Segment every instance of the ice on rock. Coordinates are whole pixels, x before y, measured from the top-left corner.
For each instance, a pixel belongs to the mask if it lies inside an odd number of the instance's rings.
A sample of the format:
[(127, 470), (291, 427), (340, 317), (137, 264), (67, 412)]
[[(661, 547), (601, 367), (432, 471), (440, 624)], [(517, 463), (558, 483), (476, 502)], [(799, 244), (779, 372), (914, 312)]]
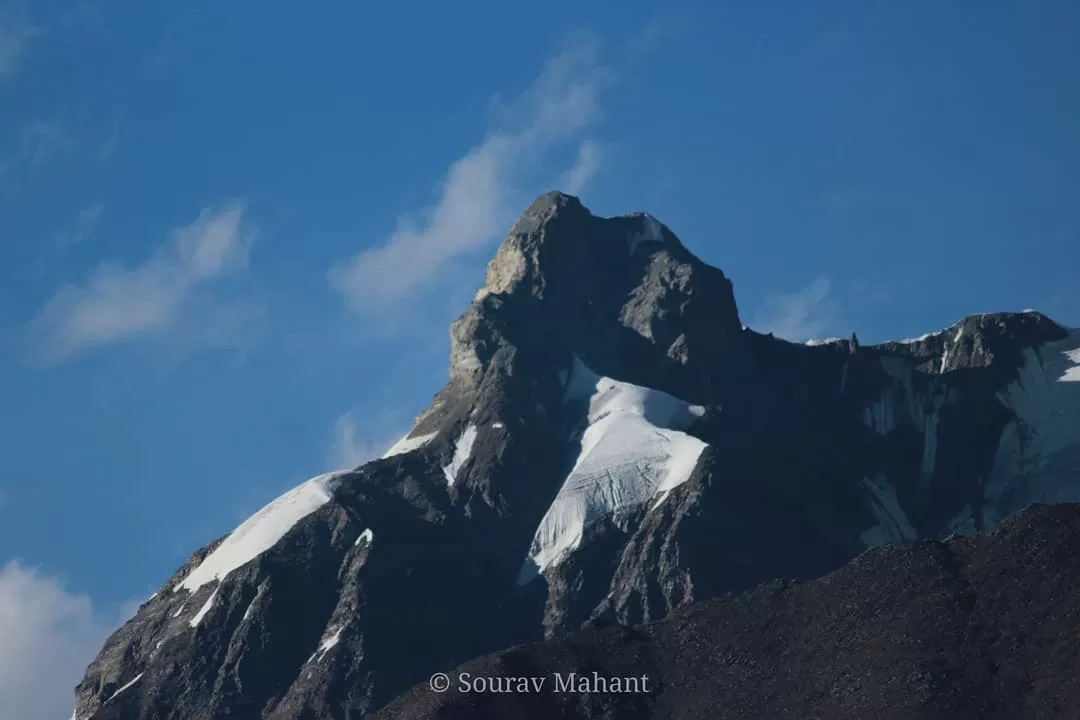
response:
[(325, 655), (328, 652), (339, 643), (343, 628), (339, 627), (331, 636), (323, 640), (316, 651), (308, 658), (307, 663), (309, 663), (316, 659), (321, 660)]
[[(976, 517), (988, 525), (996, 524), (1009, 514), (1035, 502), (1051, 504), (1080, 501), (1080, 449), (1075, 442), (1075, 428), (1080, 426), (1080, 331), (1072, 329), (1066, 338), (1023, 350), (1023, 361), (1016, 379), (998, 394), (998, 400), (1011, 416), (999, 437), (994, 463), (985, 486), (983, 501), (950, 521), (954, 532), (962, 534), (973, 528)], [(884, 436), (901, 426), (913, 427), (923, 434), (921, 472), (924, 482), (934, 479), (942, 410), (954, 399), (952, 392), (940, 386), (919, 389), (912, 383), (913, 371), (900, 359), (884, 357), (880, 360), (891, 381), (885, 391), (864, 411), (863, 422)], [(894, 490), (881, 479), (868, 481), (879, 523), (870, 533), (869, 544), (908, 537), (905, 518), (896, 503)], [(949, 331), (949, 343), (938, 370), (945, 371), (964, 338), (963, 327)]]
[(258, 598), (258, 594), (255, 599), (250, 602), (245, 610), (242, 620), (245, 621), (249, 620), (253, 613)]
[(1016, 380), (998, 394), (998, 399), (1014, 416), (1002, 431), (992, 472), (986, 486), (983, 519), (988, 524), (995, 524), (1014, 511), (1033, 503), (1057, 504), (1080, 501), (1080, 448), (1075, 444), (1076, 430), (1080, 423), (1080, 330), (1072, 330), (1064, 339), (1044, 344), (1037, 349), (1028, 348), (1024, 352), (1024, 361)]
[(629, 251), (631, 255), (634, 254), (640, 244), (645, 243), (658, 243), (663, 241), (663, 233), (662, 228), (659, 222), (651, 216), (646, 214), (643, 218), (643, 231), (632, 233), (629, 243)]
[(229, 536), (180, 582), (173, 588), (174, 592), (183, 589), (194, 592), (207, 583), (223, 580), (228, 574), (246, 564), (274, 546), (296, 523), (315, 511), (331, 499), (340, 477), (344, 471), (320, 475), (292, 489), (257, 512), (233, 531)]
[(905, 359), (884, 356), (880, 358), (882, 368), (890, 378), (889, 385), (878, 399), (862, 412), (864, 423), (882, 435), (886, 435), (900, 425), (910, 423), (921, 427), (924, 420), (924, 408), (932, 399), (916, 389), (913, 380), (913, 372)]
[(354, 543), (354, 546), (359, 546), (362, 542), (366, 542), (369, 546), (372, 544), (374, 535), (372, 530), (369, 528), (366, 529), (359, 535)]
[(1060, 382), (1080, 382), (1080, 348), (1066, 351), (1063, 353), (1072, 366), (1064, 368), (1064, 374), (1057, 380)]
[(576, 358), (567, 386), (566, 401), (588, 400), (587, 426), (582, 434), (580, 451), (569, 474), (537, 529), (518, 581), (524, 585), (548, 567), (556, 565), (580, 544), (584, 532), (590, 525), (623, 509), (642, 505), (652, 501), (654, 508), (675, 488), (688, 480), (707, 444), (681, 431), (704, 413), (704, 409), (657, 390), (597, 375)]
[(938, 331), (930, 332), (915, 338), (907, 338), (896, 341), (899, 344), (915, 344), (927, 340), (932, 337), (943, 334), (946, 330), (940, 330)]
[(871, 478), (864, 479), (863, 483), (868, 493), (870, 507), (879, 523), (862, 533), (861, 538), (867, 546), (871, 546), (911, 540), (915, 538), (917, 533), (908, 520), (906, 514), (898, 501), (895, 488), (881, 475)]
[(104, 704), (110, 702), (137, 683), (143, 675), (143, 673), (139, 673), (129, 682), (118, 689), (106, 700)]
[(881, 435), (887, 435), (900, 426), (910, 426), (921, 432), (923, 440), (921, 471), (924, 481), (932, 479), (936, 466), (939, 428), (941, 410), (952, 400), (949, 391), (944, 388), (917, 389), (913, 381), (913, 371), (902, 358), (882, 357), (879, 361), (890, 379), (889, 385), (878, 399), (863, 411), (863, 422)]
[[(947, 364), (950, 356), (949, 353), (949, 346), (947, 345), (943, 351), (940, 363), (939, 374), (944, 374), (947, 369)], [(956, 351), (963, 336), (964, 329), (962, 323), (961, 325), (952, 341), (952, 350)]]
[(215, 589), (214, 590), (197, 614), (189, 621), (189, 626), (192, 628), (197, 628), (212, 608), (219, 590)]
[(442, 470), (446, 479), (448, 486), (453, 487), (456, 481), (458, 473), (470, 457), (471, 451), (477, 435), (477, 427), (470, 424), (463, 432), (456, 442), (454, 455), (449, 465), (443, 466)]

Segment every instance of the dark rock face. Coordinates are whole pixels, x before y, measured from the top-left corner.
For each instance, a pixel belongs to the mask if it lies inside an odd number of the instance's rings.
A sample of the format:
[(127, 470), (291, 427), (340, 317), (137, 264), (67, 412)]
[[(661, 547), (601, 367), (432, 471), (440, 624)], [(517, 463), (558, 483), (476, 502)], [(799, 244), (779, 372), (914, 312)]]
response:
[(1030, 504), (1080, 501), (1080, 381), (1080, 336), (1035, 313), (981, 315), (919, 340), (863, 348), (850, 341), (797, 345), (742, 327), (728, 278), (695, 258), (670, 231), (648, 215), (595, 218), (574, 198), (554, 192), (538, 199), (514, 226), (488, 268), (486, 284), (453, 326), (449, 381), (389, 455), (346, 474), (313, 480), (274, 502), (226, 538), (198, 553), (108, 641), (77, 690), (76, 720), (247, 718), (364, 718), (424, 677), (482, 654), (571, 632), (588, 622), (630, 625), (659, 620), (681, 607), (778, 578), (815, 578), (835, 569), (872, 545), (977, 532)]
[(621, 373), (618, 379), (663, 388), (682, 398), (696, 398), (709, 394), (709, 379), (746, 372), (738, 361), (747, 359), (739, 341), (741, 328), (731, 283), (721, 271), (701, 263), (661, 224), (646, 214), (606, 219), (594, 218), (576, 198), (556, 192), (539, 197), (512, 229), (488, 267), (487, 280), (472, 305), (452, 328), (451, 378), (473, 378), (490, 366), (497, 348), (508, 342), (521, 349), (543, 349), (562, 360), (573, 352), (601, 375)]
[[(1000, 720), (1075, 717), (1080, 687), (1080, 505), (1032, 506), (986, 534), (944, 542), (926, 541), (870, 549), (839, 570), (811, 583), (770, 583), (742, 595), (701, 602), (673, 613), (661, 621), (634, 629), (598, 625), (546, 643), (516, 648), (477, 659), (448, 672), (449, 690), (439, 695), (425, 684), (413, 688), (374, 716), (377, 720), (578, 718), (754, 720), (764, 718)], [(614, 678), (647, 678), (644, 687), (623, 683), (631, 692), (567, 693), (565, 685), (570, 671), (592, 683), (593, 672), (613, 687)], [(477, 678), (544, 677), (541, 692), (475, 692)]]

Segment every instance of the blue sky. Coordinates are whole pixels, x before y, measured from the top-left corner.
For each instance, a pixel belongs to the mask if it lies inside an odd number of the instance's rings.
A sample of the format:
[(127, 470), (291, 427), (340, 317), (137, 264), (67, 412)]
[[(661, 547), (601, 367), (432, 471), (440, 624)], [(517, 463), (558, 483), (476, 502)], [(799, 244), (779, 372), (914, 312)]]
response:
[(1037, 308), (1066, 324), (1080, 324), (1080, 185), (1079, 6), (1072, 2), (747, 3), (611, 1), (527, 3), (320, 3), (318, 10), (250, 0), (185, 3), (0, 1), (0, 457), (0, 610), (1, 661), (17, 657), (24, 672), (0, 680), (0, 700), (30, 720), (57, 714), (46, 689), (63, 699), (103, 633), (201, 545), (224, 533), (275, 495), (316, 473), (375, 454), (402, 432), (445, 379), (449, 321), (467, 304), (502, 233), (537, 193), (556, 187), (575, 192), (599, 215), (648, 210), (672, 228), (692, 250), (733, 278), (744, 322), (795, 339), (857, 333), (864, 342), (922, 334), (973, 312)]

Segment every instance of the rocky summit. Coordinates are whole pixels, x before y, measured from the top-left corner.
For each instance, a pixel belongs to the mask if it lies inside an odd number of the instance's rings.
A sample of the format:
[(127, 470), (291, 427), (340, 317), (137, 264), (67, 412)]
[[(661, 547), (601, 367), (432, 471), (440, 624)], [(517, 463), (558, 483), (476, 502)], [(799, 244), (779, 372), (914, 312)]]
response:
[[(1049, 716), (1074, 696), (1075, 657), (1061, 645), (1042, 643), (1034, 624), (1051, 616), (1051, 592), (1076, 605), (1064, 528), (1076, 530), (1075, 510), (1041, 510), (1021, 516), (1021, 528), (941, 545), (930, 540), (980, 534), (1030, 504), (1080, 502), (1080, 334), (1034, 312), (981, 314), (917, 339), (864, 347), (853, 339), (795, 344), (743, 326), (729, 278), (696, 258), (665, 225), (647, 214), (597, 219), (574, 197), (554, 192), (538, 198), (511, 229), (488, 268), (485, 284), (451, 329), (450, 380), (386, 456), (353, 470), (317, 476), (275, 500), (226, 536), (196, 553), (106, 644), (78, 687), (74, 720), (334, 719), (430, 717), (481, 717), (468, 700), (410, 688), (477, 657), (481, 668), (597, 668), (629, 676), (662, 672), (666, 690), (604, 706), (604, 692), (582, 707), (547, 704), (553, 713), (491, 717), (804, 717), (982, 717)], [(1060, 586), (1034, 573), (1031, 548), (1008, 555), (1011, 539), (1050, 551)], [(1042, 602), (1007, 628), (998, 613), (1005, 597)], [(506, 647), (547, 641), (533, 650), (490, 656)], [(919, 714), (922, 708), (967, 708), (952, 715)], [(1066, 615), (1053, 615), (1053, 625), (1076, 635)], [(735, 599), (702, 602), (769, 583)], [(926, 541), (867, 553), (867, 547)], [(822, 578), (804, 586), (771, 582)]]

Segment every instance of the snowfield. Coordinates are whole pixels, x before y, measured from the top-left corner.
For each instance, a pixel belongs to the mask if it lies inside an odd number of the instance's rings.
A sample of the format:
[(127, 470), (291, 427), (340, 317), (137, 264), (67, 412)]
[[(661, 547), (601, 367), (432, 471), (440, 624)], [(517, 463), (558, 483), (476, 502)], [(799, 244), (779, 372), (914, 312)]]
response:
[(570, 472), (537, 529), (527, 558), (519, 576), (519, 584), (526, 584), (546, 568), (556, 565), (579, 546), (585, 530), (592, 524), (621, 510), (654, 501), (653, 508), (660, 504), (670, 491), (688, 480), (706, 443), (681, 431), (704, 413), (704, 409), (657, 390), (598, 376), (577, 358), (567, 384), (565, 402), (588, 401), (588, 410), (579, 452)]
[(257, 557), (274, 546), (294, 525), (330, 500), (339, 479), (346, 472), (335, 472), (317, 476), (282, 495), (260, 510), (239, 526), (212, 552), (180, 582), (173, 587), (174, 592), (183, 589), (194, 592), (207, 583), (222, 580), (229, 574)]

